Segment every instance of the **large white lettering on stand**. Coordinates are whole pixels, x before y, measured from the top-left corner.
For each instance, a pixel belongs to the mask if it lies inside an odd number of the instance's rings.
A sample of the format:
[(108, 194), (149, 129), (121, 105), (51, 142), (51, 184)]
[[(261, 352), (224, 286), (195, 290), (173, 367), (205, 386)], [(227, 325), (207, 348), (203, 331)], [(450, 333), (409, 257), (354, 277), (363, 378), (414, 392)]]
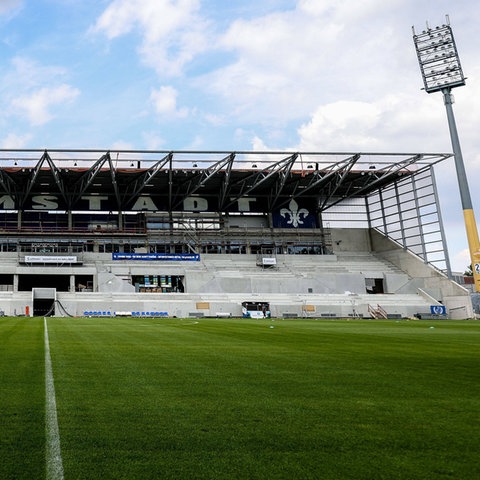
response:
[(198, 212), (203, 211), (207, 211), (208, 209), (208, 202), (205, 198), (199, 197), (186, 197), (183, 203), (183, 206), (184, 210), (189, 211), (196, 211)]
[(32, 209), (39, 210), (54, 210), (58, 209), (58, 201), (57, 197), (49, 195), (41, 195), (37, 196), (32, 196)]
[[(110, 211), (118, 209), (115, 197), (106, 195), (84, 195), (80, 197), (79, 204), (73, 206), (73, 210), (81, 211), (85, 210), (92, 211)], [(64, 199), (58, 196), (45, 194), (31, 196), (28, 201), (23, 202), (22, 208), (27, 209), (53, 211), (58, 210), (65, 211)], [(164, 211), (165, 207), (158, 202), (160, 197), (140, 195), (131, 207), (125, 209), (124, 211)], [(211, 211), (208, 198), (197, 196), (190, 196), (183, 199), (183, 211), (204, 212)], [(233, 211), (244, 212), (252, 212), (252, 203), (256, 203), (257, 199), (253, 197), (243, 197), (236, 200), (237, 208)], [(0, 196), (0, 210), (14, 210), (18, 208), (13, 197), (9, 195)]]

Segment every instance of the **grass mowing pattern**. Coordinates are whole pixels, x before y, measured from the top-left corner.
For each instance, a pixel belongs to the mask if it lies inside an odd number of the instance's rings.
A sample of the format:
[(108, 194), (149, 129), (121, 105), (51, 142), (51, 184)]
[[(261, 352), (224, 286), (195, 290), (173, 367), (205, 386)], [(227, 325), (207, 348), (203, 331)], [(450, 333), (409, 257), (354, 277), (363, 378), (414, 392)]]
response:
[(65, 479), (389, 479), (479, 479), (480, 322), (266, 320), (202, 319), (198, 321), (177, 319), (68, 319), (52, 318), (48, 321)]
[(0, 479), (5, 480), (28, 480), (45, 478), (45, 441), (44, 348), (43, 320), (20, 318), (0, 318)]

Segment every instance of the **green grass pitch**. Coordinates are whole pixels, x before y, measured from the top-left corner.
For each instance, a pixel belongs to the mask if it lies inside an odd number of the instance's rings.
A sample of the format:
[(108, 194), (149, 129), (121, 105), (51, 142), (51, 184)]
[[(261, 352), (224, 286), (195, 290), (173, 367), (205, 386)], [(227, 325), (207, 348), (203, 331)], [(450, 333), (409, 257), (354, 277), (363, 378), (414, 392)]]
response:
[[(480, 479), (480, 321), (403, 321), (284, 319), (271, 320), (231, 319), (51, 318), (47, 319), (61, 450), (65, 480), (74, 479), (357, 479)], [(46, 479), (44, 318), (0, 318), (0, 479)]]

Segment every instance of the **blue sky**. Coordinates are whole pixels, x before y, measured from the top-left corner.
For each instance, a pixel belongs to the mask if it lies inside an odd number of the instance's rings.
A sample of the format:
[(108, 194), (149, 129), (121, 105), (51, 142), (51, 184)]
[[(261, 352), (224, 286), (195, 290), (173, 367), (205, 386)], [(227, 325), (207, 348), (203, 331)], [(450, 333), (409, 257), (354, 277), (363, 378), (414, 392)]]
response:
[[(428, 19), (431, 26), (443, 23), (449, 13), (468, 85), (455, 90), (455, 111), (475, 209), (479, 218), (480, 139), (480, 74), (478, 28), (480, 21), (480, 4), (472, 0), (341, 0), (0, 0), (0, 30), (2, 73), (0, 80), (0, 148), (52, 148), (250, 150), (368, 151), (451, 152), (451, 147), (441, 94), (428, 95), (421, 90), (422, 83), (412, 40), (411, 25), (422, 31)], [(453, 268), (462, 270), (469, 262), (453, 160), (437, 168), (437, 177)]]

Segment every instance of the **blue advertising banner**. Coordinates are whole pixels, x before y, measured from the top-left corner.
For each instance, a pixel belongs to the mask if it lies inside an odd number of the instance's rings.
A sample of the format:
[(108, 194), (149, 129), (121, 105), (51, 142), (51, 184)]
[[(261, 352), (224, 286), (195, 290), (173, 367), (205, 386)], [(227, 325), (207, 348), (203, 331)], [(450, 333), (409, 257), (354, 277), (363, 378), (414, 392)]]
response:
[(112, 253), (112, 260), (125, 260), (148, 261), (200, 261), (200, 254), (178, 253), (171, 254), (161, 253)]
[(446, 306), (442, 305), (431, 305), (430, 308), (430, 313), (433, 315), (446, 315)]

